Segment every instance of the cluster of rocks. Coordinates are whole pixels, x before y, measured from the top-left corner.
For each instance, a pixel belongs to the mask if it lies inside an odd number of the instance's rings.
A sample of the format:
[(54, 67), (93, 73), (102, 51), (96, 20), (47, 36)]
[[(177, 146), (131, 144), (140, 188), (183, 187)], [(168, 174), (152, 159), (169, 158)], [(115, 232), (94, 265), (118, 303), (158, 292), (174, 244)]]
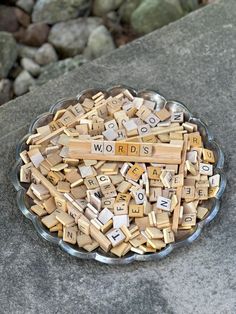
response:
[(1, 2), (0, 9), (0, 105), (14, 97), (22, 95), (31, 89), (78, 67), (87, 61), (101, 56), (139, 36), (150, 32), (180, 18), (187, 13), (200, 7), (199, 0), (36, 0), (10, 0)]

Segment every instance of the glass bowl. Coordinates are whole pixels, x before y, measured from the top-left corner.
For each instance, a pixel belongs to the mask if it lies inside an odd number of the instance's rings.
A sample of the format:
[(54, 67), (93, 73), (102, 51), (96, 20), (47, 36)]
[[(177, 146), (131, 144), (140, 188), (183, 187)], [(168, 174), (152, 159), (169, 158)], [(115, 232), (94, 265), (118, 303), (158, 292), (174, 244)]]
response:
[(214, 139), (205, 122), (201, 119), (191, 113), (185, 105), (180, 102), (173, 100), (167, 100), (155, 91), (149, 90), (136, 91), (135, 89), (126, 86), (120, 85), (102, 91), (107, 95), (115, 96), (127, 88), (134, 96), (141, 97), (145, 99), (155, 101), (160, 109), (164, 106), (173, 112), (184, 112), (185, 120), (191, 122), (196, 123), (202, 136), (203, 142), (205, 147), (213, 150), (216, 160), (214, 167), (214, 174), (219, 173), (221, 177), (219, 189), (216, 196), (204, 202), (202, 206), (206, 206), (209, 210), (207, 216), (196, 224), (192, 229), (183, 231), (179, 233), (175, 243), (168, 244), (165, 248), (158, 252), (141, 255), (133, 252), (130, 252), (120, 259), (111, 253), (105, 253), (99, 248), (92, 252), (88, 252), (81, 248), (75, 245), (71, 245), (65, 242), (49, 231), (41, 222), (39, 217), (29, 209), (32, 204), (31, 200), (26, 194), (28, 184), (21, 183), (19, 179), (20, 168), (22, 163), (19, 153), (27, 148), (26, 141), (29, 135), (35, 133), (37, 127), (47, 124), (52, 120), (55, 113), (58, 110), (83, 101), (84, 98), (90, 98), (102, 89), (88, 89), (81, 92), (74, 98), (62, 99), (52, 105), (48, 112), (42, 114), (35, 119), (31, 124), (29, 128), (29, 132), (21, 139), (16, 149), (16, 161), (10, 174), (10, 178), (17, 192), (16, 198), (18, 206), (21, 211), (33, 224), (36, 230), (40, 236), (48, 241), (57, 245), (69, 254), (82, 259), (93, 259), (106, 264), (126, 264), (135, 261), (143, 261), (158, 260), (170, 254), (175, 249), (191, 243), (197, 239), (205, 226), (209, 224), (216, 216), (220, 208), (220, 201), (226, 186), (226, 177), (223, 170), (224, 164), (224, 156), (221, 149)]

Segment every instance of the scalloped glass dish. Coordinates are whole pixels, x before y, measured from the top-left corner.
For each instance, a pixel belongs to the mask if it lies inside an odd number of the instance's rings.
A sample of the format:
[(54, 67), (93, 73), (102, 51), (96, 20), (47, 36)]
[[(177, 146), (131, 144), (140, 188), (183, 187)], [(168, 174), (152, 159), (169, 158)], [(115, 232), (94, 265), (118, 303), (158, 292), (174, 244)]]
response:
[(111, 253), (105, 253), (99, 248), (92, 252), (87, 252), (83, 249), (75, 245), (70, 245), (48, 231), (41, 222), (39, 217), (30, 210), (31, 202), (30, 198), (26, 194), (27, 184), (20, 183), (19, 178), (19, 174), (22, 163), (19, 155), (26, 147), (25, 142), (29, 135), (35, 132), (36, 128), (45, 125), (51, 121), (55, 112), (60, 109), (76, 104), (77, 102), (94, 95), (101, 89), (87, 89), (78, 94), (76, 98), (63, 99), (52, 105), (48, 112), (42, 114), (35, 119), (30, 126), (29, 131), (21, 140), (17, 146), (16, 151), (16, 161), (10, 174), (10, 178), (17, 192), (16, 198), (18, 206), (21, 211), (27, 218), (31, 220), (35, 228), (40, 236), (50, 242), (58, 245), (63, 250), (72, 255), (82, 259), (93, 259), (106, 264), (126, 264), (135, 261), (147, 261), (160, 259), (170, 254), (174, 249), (191, 243), (198, 238), (202, 231), (203, 227), (210, 223), (214, 219), (218, 212), (220, 207), (220, 200), (225, 189), (226, 185), (226, 177), (223, 170), (224, 162), (224, 156), (222, 150), (215, 141), (206, 124), (199, 118), (192, 115), (185, 105), (174, 100), (168, 101), (162, 96), (154, 91), (148, 90), (136, 91), (132, 88), (119, 85), (102, 92), (108, 95), (114, 96), (127, 89), (135, 96), (142, 97), (146, 99), (155, 101), (160, 109), (164, 106), (169, 110), (173, 112), (184, 112), (185, 120), (191, 122), (196, 123), (202, 136), (205, 147), (213, 150), (216, 160), (214, 167), (214, 174), (219, 173), (221, 177), (220, 183), (220, 187), (216, 196), (204, 202), (203, 206), (209, 207), (209, 212), (205, 218), (196, 224), (194, 228), (182, 231), (178, 236), (175, 243), (168, 244), (164, 249), (156, 253), (152, 253), (141, 255), (131, 252), (120, 259)]

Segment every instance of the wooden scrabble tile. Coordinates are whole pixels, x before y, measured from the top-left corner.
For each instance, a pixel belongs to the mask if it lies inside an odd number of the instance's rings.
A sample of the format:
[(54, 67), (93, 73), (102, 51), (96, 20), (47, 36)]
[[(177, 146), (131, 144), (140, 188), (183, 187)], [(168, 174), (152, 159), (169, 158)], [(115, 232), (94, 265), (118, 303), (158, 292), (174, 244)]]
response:
[(125, 236), (126, 237), (124, 241), (127, 242), (129, 241), (130, 238), (131, 240), (132, 234), (126, 225), (122, 225), (120, 228), (123, 233)]
[(157, 139), (155, 135), (153, 134), (149, 134), (151, 135), (146, 135), (142, 137), (142, 141), (146, 143), (156, 143), (157, 141)]
[(212, 198), (216, 196), (218, 192), (219, 188), (220, 187), (210, 187), (208, 190), (208, 198)]
[(63, 231), (63, 225), (60, 223), (57, 224), (57, 225), (49, 229), (50, 232), (54, 232)]
[(125, 156), (128, 155), (128, 145), (129, 144), (125, 143), (116, 142), (115, 145), (115, 155), (121, 155)]
[(173, 112), (171, 116), (171, 122), (177, 122), (182, 123), (184, 120), (184, 113), (182, 112)]
[(47, 215), (47, 211), (42, 208), (42, 207), (38, 205), (35, 205), (31, 206), (31, 211), (32, 211), (40, 217)]
[(182, 222), (182, 226), (195, 226), (196, 224), (196, 213), (191, 213), (189, 214), (183, 214)]
[(61, 211), (66, 211), (67, 209), (67, 203), (66, 201), (63, 197), (57, 196), (54, 198), (55, 203), (57, 208), (63, 210)]
[(195, 197), (195, 190), (194, 186), (184, 186), (182, 190), (182, 193), (181, 197), (187, 199), (191, 199)]
[(94, 154), (102, 154), (103, 156), (104, 152), (104, 142), (102, 141), (92, 141), (91, 144), (91, 153)]
[(210, 187), (219, 187), (220, 183), (220, 176), (221, 175), (217, 174), (216, 175), (209, 177), (209, 183)]
[(208, 187), (197, 187), (195, 190), (195, 197), (200, 200), (207, 200), (208, 198)]
[(58, 224), (58, 220), (56, 218), (56, 214), (60, 213), (62, 211), (59, 209), (57, 209), (49, 215), (46, 216), (41, 219), (41, 222), (49, 229), (53, 227)]
[(161, 196), (162, 196), (162, 189), (159, 187), (151, 187), (150, 190), (149, 196), (149, 200), (151, 203), (156, 202), (157, 202), (158, 197)]
[(148, 167), (147, 168), (148, 174), (148, 178), (151, 179), (152, 179), (156, 180), (160, 178), (161, 170), (161, 168), (159, 167), (150, 166)]
[(108, 198), (111, 197), (115, 197), (117, 194), (115, 186), (111, 183), (105, 183), (107, 184), (102, 184), (101, 187), (101, 191), (104, 196)]
[(127, 203), (128, 204), (131, 198), (131, 195), (127, 193), (118, 193), (117, 197), (116, 198), (116, 202), (118, 202), (122, 201)]
[(183, 140), (183, 134), (182, 133), (174, 132), (170, 132), (169, 137), (170, 140)]
[(155, 227), (147, 227), (145, 230), (148, 235), (151, 239), (161, 239), (165, 236), (163, 236), (163, 232), (159, 229)]
[(169, 217), (167, 212), (162, 212), (164, 213), (157, 213), (156, 216), (156, 224), (157, 228), (162, 229), (166, 227), (169, 227), (170, 223)]
[(151, 129), (149, 124), (143, 124), (138, 126), (138, 131), (139, 135), (144, 136), (142, 135), (147, 135), (151, 133)]
[(187, 169), (191, 174), (195, 176), (196, 174), (197, 176), (197, 171), (193, 164), (188, 160), (186, 160), (186, 165)]
[(128, 144), (128, 156), (139, 156), (140, 154), (140, 145), (138, 144), (132, 143), (134, 144), (129, 143), (131, 144)]
[(201, 163), (200, 162), (199, 169), (199, 173), (205, 175), (212, 176), (213, 172), (213, 166), (211, 164)]
[(77, 170), (78, 169), (75, 169), (71, 170), (72, 171), (66, 173), (65, 177), (67, 181), (69, 181), (72, 185), (72, 183), (76, 182), (81, 179), (81, 177)]
[(46, 159), (46, 160), (51, 167), (52, 167), (62, 162), (63, 161), (62, 157), (59, 154), (55, 153), (51, 153), (53, 154), (49, 154)]
[(61, 212), (57, 214), (56, 213), (56, 218), (63, 226), (67, 226), (71, 224), (72, 223), (74, 223), (74, 218), (70, 215), (65, 212)]
[(133, 102), (132, 102), (137, 109), (141, 109), (140, 108), (143, 104), (144, 103), (144, 99), (140, 97), (134, 97), (133, 100)]
[(144, 120), (151, 114), (151, 110), (144, 105), (142, 105), (136, 113), (136, 114), (140, 119)]
[(144, 210), (144, 206), (143, 205), (131, 204), (129, 206), (129, 217), (143, 217)]
[(115, 153), (115, 142), (109, 141), (104, 141), (103, 148), (103, 153), (105, 154), (114, 155)]
[(175, 241), (174, 232), (170, 229), (172, 228), (164, 228), (163, 231), (164, 238), (164, 242), (167, 244), (171, 243)]
[(77, 237), (77, 233), (76, 230), (70, 227), (64, 227), (63, 232), (63, 241), (73, 244), (76, 244)]
[(79, 169), (80, 173), (82, 178), (90, 177), (94, 175), (94, 172), (91, 166), (80, 166)]
[(43, 202), (43, 205), (48, 214), (51, 214), (56, 208), (56, 206), (55, 201), (53, 197), (51, 197), (49, 198)]
[(110, 173), (117, 172), (118, 174), (118, 163), (116, 162), (110, 161), (112, 162), (107, 162), (103, 164), (101, 168), (100, 167), (101, 172), (108, 173), (109, 173), (110, 176)]
[(114, 119), (107, 121), (104, 125), (106, 129), (111, 129), (118, 130), (118, 126), (116, 120)]
[(44, 158), (41, 153), (39, 149), (37, 148), (35, 148), (28, 151), (28, 156), (31, 161), (36, 168), (38, 168), (40, 164), (44, 159)]
[(158, 196), (157, 203), (157, 208), (165, 211), (170, 211), (171, 209), (171, 199), (166, 198), (161, 196)]
[(134, 247), (136, 248), (143, 244), (147, 242), (147, 239), (141, 234), (140, 234), (134, 238), (129, 240), (130, 244)]
[(20, 180), (21, 182), (30, 183), (31, 181), (31, 170), (32, 164), (31, 162), (27, 164), (26, 164), (22, 166), (21, 165), (20, 174)]
[(208, 212), (208, 208), (203, 207), (199, 206), (197, 208), (197, 218), (201, 219), (201, 220), (206, 216)]
[(108, 208), (104, 208), (99, 214), (98, 217), (99, 221), (103, 224), (105, 224), (112, 219), (113, 215), (113, 214)]
[(152, 144), (141, 144), (140, 147), (140, 156), (144, 156), (149, 157), (147, 156), (152, 156), (152, 152), (153, 148)]
[(133, 119), (129, 119), (131, 120), (125, 121), (124, 120), (123, 125), (126, 131), (127, 132), (131, 132), (135, 130), (137, 130), (137, 128), (138, 128), (136, 123), (135, 123)]
[(160, 122), (160, 120), (155, 114), (151, 113), (146, 117), (147, 118), (143, 120), (147, 123), (148, 123), (149, 126), (153, 128), (154, 127)]
[(143, 204), (145, 202), (146, 198), (146, 194), (144, 189), (138, 189), (140, 190), (136, 190), (134, 193), (134, 199), (136, 204), (139, 205)]
[(140, 217), (142, 218), (135, 217), (135, 223), (138, 227), (140, 231), (143, 230), (144, 230), (151, 225), (149, 223), (149, 219), (146, 215), (146, 217)]
[(148, 213), (149, 223), (151, 227), (155, 227), (157, 224), (156, 215), (155, 211), (150, 211), (152, 212)]
[(78, 117), (82, 116), (85, 112), (85, 111), (81, 104), (79, 103), (78, 103), (75, 105), (70, 107), (70, 109), (74, 116)]
[(78, 234), (77, 237), (77, 243), (79, 247), (84, 247), (85, 245), (89, 245), (89, 244), (91, 245), (93, 241), (91, 237), (89, 235), (83, 234)]
[(121, 230), (122, 229), (116, 228), (112, 230), (107, 233), (106, 236), (110, 241), (113, 247), (117, 246), (118, 245), (125, 240), (125, 236)]
[(58, 123), (60, 123), (64, 126), (68, 126), (75, 121), (76, 117), (72, 112), (68, 111), (66, 111), (62, 116), (59, 120), (58, 118)]
[(87, 189), (89, 190), (98, 188), (99, 186), (97, 179), (94, 177), (88, 177), (84, 179), (84, 183)]
[(192, 123), (186, 122), (181, 125), (185, 128), (183, 129), (185, 129), (189, 132), (192, 132), (197, 131), (197, 125)]
[(188, 153), (187, 151), (186, 159), (190, 161), (191, 163), (196, 164), (197, 162), (197, 154), (198, 156), (197, 151), (189, 151)]
[(165, 187), (170, 188), (172, 185), (173, 173), (170, 171), (162, 171), (160, 177), (160, 178), (162, 182)]
[(155, 112), (156, 116), (162, 121), (164, 121), (170, 118), (171, 117), (171, 113), (165, 108), (164, 108), (159, 111)]
[(164, 241), (157, 239), (147, 239), (147, 242), (150, 246), (156, 250), (160, 250), (166, 246), (166, 243)]
[(119, 228), (123, 225), (127, 226), (128, 228), (129, 224), (129, 216), (127, 215), (115, 215), (117, 216), (113, 216), (113, 227), (115, 228)]
[(113, 129), (110, 128), (108, 129), (107, 130), (102, 132), (102, 133), (104, 136), (106, 140), (110, 141), (114, 141), (118, 136), (117, 132)]
[(100, 186), (111, 183), (111, 181), (109, 177), (110, 176), (104, 175), (99, 175), (95, 178), (97, 178), (97, 181), (99, 185)]
[(87, 244), (83, 246), (83, 250), (84, 249), (89, 252), (93, 251), (99, 247), (99, 243), (96, 241), (92, 239), (92, 243), (91, 244)]
[[(88, 235), (90, 234), (90, 230), (92, 227), (88, 219), (84, 216), (82, 219), (82, 217), (78, 219), (78, 226), (79, 230), (83, 232), (84, 234)], [(91, 236), (93, 237), (92, 233)]]
[(144, 168), (139, 165), (139, 164), (136, 163), (128, 170), (127, 175), (129, 178), (135, 181), (137, 181), (141, 176), (144, 172), (145, 171)]
[(197, 133), (193, 133), (189, 134), (189, 142), (191, 147), (202, 147), (202, 141), (201, 136)]
[(80, 185), (80, 186), (72, 188), (71, 189), (71, 193), (75, 199), (81, 199), (85, 198), (87, 194), (86, 193), (87, 189), (85, 185)]
[(65, 193), (69, 193), (70, 191), (70, 183), (68, 182), (63, 181), (59, 181), (57, 185), (57, 190), (60, 192)]
[(215, 161), (215, 159), (213, 151), (212, 151), (208, 149), (203, 149), (203, 159), (205, 162), (214, 163)]
[(103, 196), (102, 201), (102, 207), (105, 208), (105, 207), (109, 209), (113, 209), (114, 204), (115, 200), (115, 198), (104, 198)]
[(120, 257), (121, 257), (128, 252), (128, 251), (131, 247), (130, 244), (123, 242), (121, 243), (120, 244), (116, 246), (111, 249), (111, 253), (112, 253), (117, 256)]
[(128, 213), (128, 205), (127, 203), (123, 201), (118, 201), (120, 202), (115, 202), (114, 205), (114, 214), (117, 215), (127, 215)]

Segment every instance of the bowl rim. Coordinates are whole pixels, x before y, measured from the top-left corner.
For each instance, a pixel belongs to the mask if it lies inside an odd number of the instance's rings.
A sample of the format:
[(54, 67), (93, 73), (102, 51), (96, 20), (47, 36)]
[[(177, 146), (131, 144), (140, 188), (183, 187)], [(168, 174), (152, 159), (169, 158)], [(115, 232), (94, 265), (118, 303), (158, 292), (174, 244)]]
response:
[(215, 172), (220, 174), (221, 177), (219, 190), (213, 200), (213, 204), (207, 216), (196, 224), (194, 231), (185, 239), (169, 244), (161, 251), (154, 253), (140, 255), (131, 251), (125, 256), (120, 258), (115, 256), (116, 255), (109, 256), (104, 252), (100, 250), (89, 252), (79, 248), (75, 249), (75, 247), (65, 242), (45, 229), (42, 224), (39, 217), (28, 209), (24, 201), (26, 192), (26, 190), (19, 180), (19, 169), (22, 164), (20, 153), (24, 148), (25, 143), (28, 136), (33, 133), (35, 124), (41, 119), (54, 113), (59, 106), (68, 101), (79, 101), (80, 98), (87, 93), (97, 90), (96, 88), (91, 88), (81, 91), (76, 97), (68, 98), (63, 98), (51, 105), (48, 112), (45, 112), (39, 115), (31, 122), (28, 133), (20, 140), (16, 147), (16, 159), (12, 169), (9, 175), (11, 181), (17, 193), (16, 195), (16, 199), (18, 207), (27, 219), (31, 221), (40, 237), (58, 246), (64, 251), (73, 256), (75, 256), (81, 259), (90, 259), (107, 264), (127, 264), (136, 261), (143, 261), (158, 260), (167, 256), (175, 249), (189, 244), (196, 240), (200, 235), (204, 227), (214, 220), (220, 209), (220, 202), (226, 187), (227, 181), (226, 175), (224, 171), (224, 155), (222, 150), (218, 143), (215, 140), (206, 123), (195, 114), (193, 115), (184, 103), (174, 100), (166, 100), (166, 98), (157, 92), (153, 90), (146, 89), (138, 91), (131, 87), (128, 86), (122, 85), (116, 85), (106, 90), (104, 89), (99, 89), (99, 91), (103, 91), (109, 94), (111, 91), (119, 89), (127, 89), (135, 96), (145, 93), (150, 93), (159, 98), (164, 102), (163, 106), (170, 104), (174, 104), (180, 107), (185, 113), (189, 115), (189, 121), (193, 120), (199, 124), (204, 130), (206, 134), (207, 143), (214, 146), (217, 152), (218, 158), (217, 164), (215, 166)]

